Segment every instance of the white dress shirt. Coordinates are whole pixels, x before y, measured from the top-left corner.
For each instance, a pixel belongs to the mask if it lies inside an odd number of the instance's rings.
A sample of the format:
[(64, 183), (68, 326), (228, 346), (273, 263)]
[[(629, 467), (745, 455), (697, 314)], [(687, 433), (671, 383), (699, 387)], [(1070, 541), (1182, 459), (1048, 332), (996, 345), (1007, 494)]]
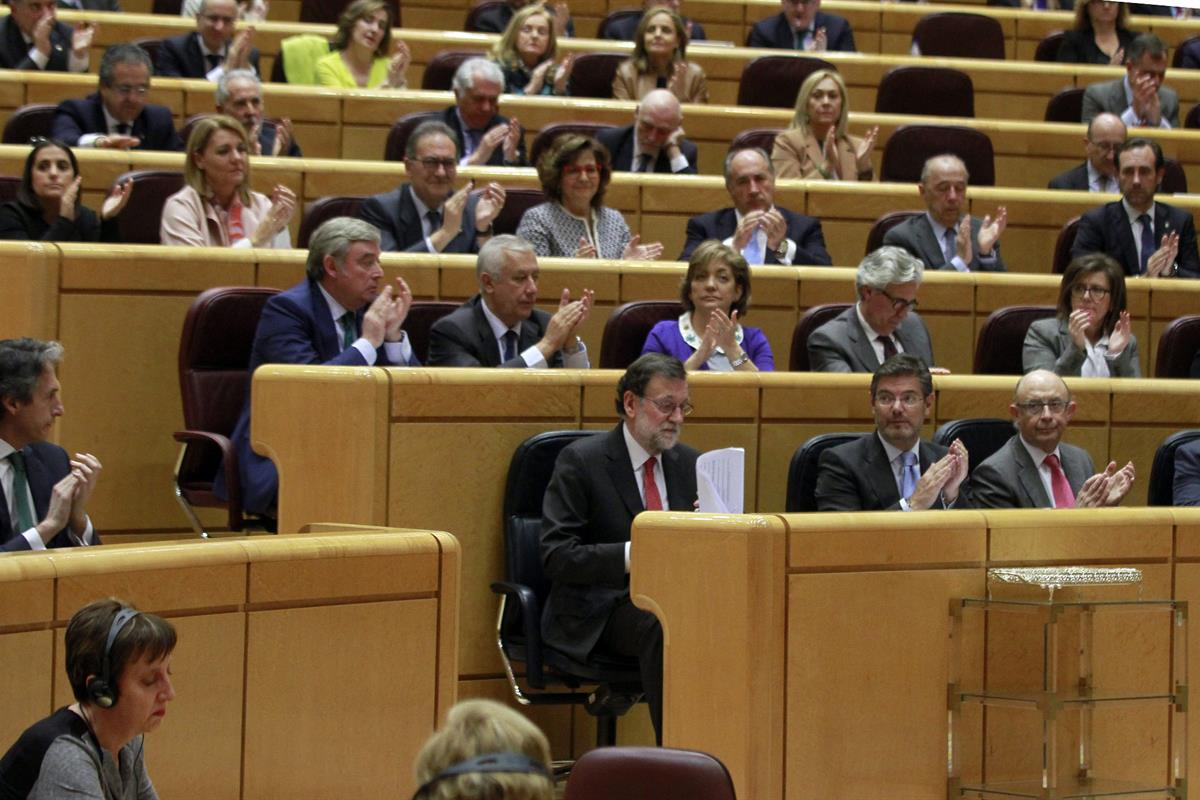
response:
[[(645, 504), (644, 479), (646, 462), (651, 456), (636, 440), (631, 433), (627, 422), (622, 425), (623, 436), (628, 450), (637, 488), (644, 508)], [(661, 454), (656, 457), (653, 479), (659, 492), (664, 511), (669, 508), (669, 503), (662, 463), (662, 458)], [(630, 572), (630, 563), (631, 541), (626, 541), (625, 546), (625, 573)]]
[[(785, 239), (786, 247), (785, 257), (778, 259), (780, 265), (792, 265), (797, 251), (797, 244), (790, 239)], [(754, 233), (766, 263), (766, 256), (773, 252), (768, 244), (768, 238), (764, 229), (760, 226)], [(736, 223), (734, 235), (724, 239), (723, 244), (733, 248), (733, 241), (736, 235), (736, 229), (740, 226), (743, 215), (735, 209)]]
[(1065, 467), (1062, 463), (1060, 448), (1056, 446), (1055, 450), (1051, 454), (1046, 453), (1040, 448), (1029, 445), (1024, 439), (1020, 438), (1021, 443), (1036, 466), (1038, 475), (1049, 499), (1051, 509), (1056, 507), (1053, 488), (1051, 471), (1045, 460), (1048, 455), (1054, 455), (1058, 457), (1060, 466), (1063, 470), (1065, 477)]
[[(516, 333), (519, 341), (521, 328), (521, 322), (511, 328), (507, 327), (489, 308), (486, 299), (481, 298), (480, 306), (495, 338), (501, 364), (505, 362), (504, 341), (504, 335), (510, 331)], [(578, 340), (579, 349), (573, 353), (562, 352), (564, 360), (564, 367), (569, 368), (586, 369), (590, 367), (590, 363), (587, 352), (582, 340)], [(528, 368), (548, 369), (548, 363), (538, 348), (534, 345), (519, 353)]]

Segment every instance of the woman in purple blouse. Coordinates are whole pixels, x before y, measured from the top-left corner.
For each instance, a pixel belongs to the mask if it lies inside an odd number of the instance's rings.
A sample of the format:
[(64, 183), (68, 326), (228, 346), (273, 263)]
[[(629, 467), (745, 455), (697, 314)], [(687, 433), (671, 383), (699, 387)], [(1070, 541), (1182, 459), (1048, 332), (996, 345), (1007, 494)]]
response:
[(687, 272), (681, 284), (680, 297), (685, 310), (678, 319), (658, 322), (648, 335), (643, 351), (673, 355), (683, 361), (688, 370), (743, 371), (773, 371), (774, 363), (771, 347), (761, 329), (739, 325), (747, 312), (750, 298), (750, 271), (744, 256), (716, 240), (709, 240), (697, 247), (691, 256)]

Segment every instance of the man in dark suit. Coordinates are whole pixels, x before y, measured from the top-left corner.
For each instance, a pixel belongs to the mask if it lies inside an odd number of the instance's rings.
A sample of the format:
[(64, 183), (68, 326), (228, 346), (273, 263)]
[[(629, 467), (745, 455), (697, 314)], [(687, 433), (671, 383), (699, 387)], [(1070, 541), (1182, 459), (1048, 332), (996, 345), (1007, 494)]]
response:
[(1048, 189), (1101, 192), (1115, 192), (1119, 190), (1115, 156), (1117, 149), (1126, 141), (1127, 128), (1116, 115), (1106, 112), (1096, 116), (1089, 124), (1084, 141), (1086, 158), (1083, 163), (1051, 179)]
[(1194, 222), (1191, 213), (1155, 200), (1155, 192), (1163, 176), (1163, 153), (1157, 142), (1140, 137), (1126, 141), (1117, 152), (1118, 176), (1122, 199), (1088, 211), (1081, 218), (1072, 250), (1072, 257), (1095, 252), (1102, 252), (1118, 260), (1129, 276), (1200, 278), (1200, 263)]
[(542, 559), (551, 587), (542, 618), (542, 637), (546, 644), (582, 661), (597, 647), (638, 658), (644, 691), (658, 740), (662, 741), (662, 631), (656, 616), (631, 604), (628, 587), (630, 564), (630, 531), (634, 517), (644, 510), (691, 511), (697, 498), (695, 449), (677, 443), (685, 416), (691, 412), (685, 367), (673, 357), (651, 352), (640, 357), (628, 368), (618, 384), (616, 406), (623, 419), (611, 432), (574, 442), (560, 453), (544, 499), (541, 545)]
[[(508, 0), (508, 2), (485, 9), (477, 16), (474, 30), (479, 32), (503, 34), (516, 11), (528, 4), (529, 0)], [(570, 16), (568, 4), (562, 1), (546, 5), (553, 18), (557, 37), (573, 37), (575, 33), (573, 22)]]
[[(607, 25), (602, 38), (609, 40), (626, 41), (633, 41), (642, 17), (640, 15), (630, 14)], [(655, 6), (667, 6), (683, 17), (689, 41), (706, 40), (706, 32), (701, 24), (682, 15), (681, 6), (681, 0), (643, 0), (643, 12)]]
[(928, 331), (914, 310), (923, 273), (922, 263), (900, 247), (884, 246), (866, 256), (860, 263), (856, 276), (857, 303), (817, 329), (809, 337), (807, 345), (811, 371), (850, 372), (874, 372), (896, 353), (903, 352), (918, 357), (930, 368), (935, 364)]
[[(378, 230), (361, 220), (338, 216), (320, 225), (310, 239), (305, 280), (269, 299), (257, 327), (249, 367), (249, 376), (262, 364), (354, 366), (419, 366), (418, 360), (402, 327), (412, 302), (411, 292), (403, 278), (397, 278), (395, 287), (382, 285)], [(279, 478), (273, 462), (250, 449), (250, 396), (230, 438), (236, 448), (244, 510), (275, 518)], [(224, 473), (219, 471), (214, 490), (220, 498), (227, 498)]]
[(57, 21), (54, 0), (9, 0), (10, 14), (0, 20), (0, 67), (7, 69), (86, 72), (89, 66), (89, 50), (96, 27), (88, 21), (73, 27)]
[(1129, 127), (1179, 128), (1179, 98), (1175, 91), (1163, 86), (1168, 63), (1166, 44), (1154, 34), (1140, 34), (1130, 43), (1125, 52), (1126, 75), (1119, 79), (1090, 85), (1086, 88), (1083, 100), (1082, 121), (1088, 122), (1101, 112), (1115, 113)]
[(839, 16), (820, 12), (820, 0), (781, 0), (782, 13), (757, 22), (753, 27), (747, 39), (746, 46), (751, 47), (797, 50), (814, 52), (835, 51), (855, 52), (856, 47), (851, 26), (847, 20)]
[(455, 133), (455, 140), (461, 144), (460, 164), (479, 166), (527, 166), (524, 140), (524, 132), (516, 119), (511, 120), (499, 114), (499, 98), (505, 87), (504, 75), (493, 61), (482, 58), (472, 58), (463, 62), (456, 71), (451, 83), (457, 103), (441, 112), (440, 119)]
[(470, 253), (478, 251), (491, 235), (493, 221), (503, 207), (505, 199), (503, 188), (495, 183), (489, 184), (481, 195), (471, 197), (472, 181), (455, 193), (454, 186), (458, 161), (457, 144), (452, 130), (441, 122), (427, 121), (417, 127), (407, 141), (405, 164), (410, 182), (393, 191), (369, 197), (359, 211), (363, 219), (381, 230), (381, 249), (386, 252)]
[(107, 49), (101, 61), (99, 72), (99, 92), (83, 98), (63, 100), (58, 106), (52, 124), (52, 136), (72, 146), (97, 148), (181, 151), (184, 145), (175, 129), (172, 114), (166, 107), (146, 103), (145, 99), (150, 87), (151, 67), (149, 57), (141, 48), (130, 44), (118, 44)]
[(995, 217), (987, 216), (982, 219), (967, 214), (967, 189), (969, 176), (962, 160), (950, 153), (930, 157), (924, 164), (919, 185), (919, 192), (927, 207), (927, 213), (912, 217), (889, 230), (884, 237), (884, 244), (902, 247), (923, 261), (927, 269), (943, 269), (961, 271), (1007, 271), (999, 252), (999, 239), (1005, 229), (1007, 220), (1005, 207), (999, 207)]
[(282, 119), (279, 124), (264, 118), (264, 106), (261, 83), (257, 75), (251, 70), (238, 69), (225, 72), (218, 80), (215, 96), (217, 112), (233, 117), (242, 123), (249, 136), (256, 155), (299, 157), (303, 154), (295, 140), (290, 119)]
[(101, 463), (91, 454), (78, 454), (71, 460), (63, 449), (47, 441), (56, 418), (64, 413), (56, 371), (63, 352), (61, 344), (25, 338), (0, 340), (0, 552), (91, 545), (100, 543), (85, 508), (101, 471)]
[(818, 511), (917, 510), (970, 507), (967, 487), (968, 453), (961, 440), (955, 440), (949, 448), (920, 440), (920, 432), (926, 418), (933, 410), (933, 384), (929, 369), (921, 359), (905, 353), (888, 358), (873, 375), (870, 396), (876, 431), (849, 443), (825, 450), (820, 457), (815, 496)]
[(1136, 477), (1132, 461), (1119, 469), (1113, 461), (1104, 471), (1094, 474), (1094, 462), (1085, 450), (1061, 442), (1077, 406), (1062, 378), (1047, 370), (1033, 370), (1018, 381), (1009, 409), (1018, 433), (996, 452), (977, 466), (972, 473), (971, 501), (976, 508), (1048, 508), (1116, 506), (1125, 497)]
[(57, 4), (59, 8), (84, 10), (93, 11), (120, 12), (121, 9), (118, 0), (58, 0)]
[(671, 174), (695, 174), (697, 170), (697, 149), (695, 144), (684, 138), (682, 110), (678, 100), (672, 92), (664, 89), (655, 89), (645, 95), (635, 110), (633, 125), (609, 128), (599, 131), (595, 138), (610, 151), (613, 171), (651, 172)]
[(581, 299), (572, 302), (566, 289), (561, 293), (558, 311), (553, 315), (536, 308), (539, 272), (536, 255), (530, 243), (512, 235), (500, 235), (487, 242), (478, 253), (476, 268), (480, 291), (460, 307), (435, 323), (430, 331), (429, 360), (430, 366), (532, 368), (559, 367), (586, 368), (590, 366), (587, 351), (576, 332), (589, 316), (594, 294), (586, 289)]
[(744, 148), (729, 153), (724, 164), (725, 186), (735, 206), (691, 217), (687, 224), (685, 246), (678, 260), (687, 261), (696, 247), (704, 241), (711, 239), (719, 240), (741, 252), (750, 264), (807, 265), (831, 265), (832, 261), (825, 247), (821, 225), (818, 219), (774, 206), (775, 171), (768, 154), (760, 148)]
[(196, 31), (164, 39), (157, 55), (157, 74), (162, 77), (196, 78), (217, 81), (224, 72), (235, 69), (250, 69), (258, 73), (259, 53), (251, 46), (253, 28), (245, 29), (234, 38), (238, 16), (238, 7), (235, 0), (203, 0), (195, 17)]

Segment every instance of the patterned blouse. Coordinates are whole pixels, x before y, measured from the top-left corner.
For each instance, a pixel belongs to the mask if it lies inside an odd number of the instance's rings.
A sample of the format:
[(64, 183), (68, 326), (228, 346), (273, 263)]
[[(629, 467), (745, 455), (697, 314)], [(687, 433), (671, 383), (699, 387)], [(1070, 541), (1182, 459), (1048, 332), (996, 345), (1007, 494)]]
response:
[(530, 243), (539, 257), (574, 257), (582, 238), (595, 244), (598, 257), (602, 259), (621, 259), (625, 248), (631, 239), (631, 232), (620, 212), (612, 208), (604, 207), (594, 211), (590, 226), (581, 218), (573, 215), (557, 202), (549, 201), (529, 209), (525, 212), (515, 234)]

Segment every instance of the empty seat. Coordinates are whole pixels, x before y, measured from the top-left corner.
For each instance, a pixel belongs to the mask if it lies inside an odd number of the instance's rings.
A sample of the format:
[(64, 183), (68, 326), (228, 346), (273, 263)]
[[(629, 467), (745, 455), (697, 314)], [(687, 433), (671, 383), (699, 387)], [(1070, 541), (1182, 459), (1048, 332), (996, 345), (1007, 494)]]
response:
[(1044, 117), (1044, 121), (1051, 122), (1078, 123), (1082, 121), (1082, 108), (1084, 89), (1076, 88), (1068, 88), (1060, 91), (1048, 100)]
[(643, 12), (642, 8), (626, 8), (614, 10), (608, 13), (601, 21), (598, 27), (596, 39), (620, 39), (621, 37), (612, 34), (611, 28), (630, 19), (640, 20)]
[(739, 83), (737, 105), (745, 106), (792, 108), (795, 104), (799, 88), (808, 75), (818, 70), (824, 69), (836, 71), (836, 67), (829, 62), (817, 57), (785, 55), (770, 55), (755, 58), (745, 65)]
[(735, 800), (735, 792), (730, 773), (717, 758), (704, 752), (654, 747), (607, 747), (590, 750), (575, 762), (565, 788), (565, 800), (696, 800)]
[(6, 123), (3, 131), (2, 144), (28, 145), (34, 137), (50, 138), (52, 123), (56, 108), (55, 104), (41, 103), (32, 103), (21, 106), (15, 110)]
[(1172, 320), (1164, 330), (1158, 343), (1154, 376), (1160, 378), (1186, 378), (1193, 377), (1192, 370), (1200, 344), (1200, 315), (1187, 315)]
[(116, 184), (127, 180), (133, 183), (127, 204), (116, 217), (120, 241), (127, 244), (160, 244), (160, 225), (163, 207), (167, 198), (184, 187), (183, 173), (179, 171), (159, 170), (139, 170), (125, 173), (118, 177)]
[(795, 372), (808, 372), (811, 368), (807, 348), (807, 341), (811, 333), (849, 308), (850, 304), (833, 303), (814, 306), (806, 310), (799, 318), (794, 328), (789, 363), (789, 370)]
[(773, 150), (774, 141), (777, 135), (784, 130), (780, 128), (754, 128), (741, 131), (735, 136), (730, 145), (729, 151), (758, 147), (762, 149), (770, 155)]
[(918, 182), (925, 162), (929, 157), (944, 153), (953, 153), (963, 160), (969, 174), (969, 184), (975, 186), (995, 186), (994, 157), (993, 150), (989, 137), (981, 131), (961, 126), (903, 125), (894, 131), (884, 146), (881, 171), (881, 181)]
[(974, 96), (972, 79), (966, 73), (954, 68), (922, 66), (903, 66), (890, 69), (883, 77), (878, 86), (875, 109), (877, 113), (926, 115), (934, 116), (974, 117)]
[(1174, 159), (1164, 158), (1164, 175), (1158, 188), (1158, 192), (1169, 194), (1185, 194), (1188, 190), (1187, 177), (1180, 163)]
[(1030, 325), (1035, 321), (1055, 316), (1056, 310), (1054, 306), (1011, 306), (998, 309), (990, 314), (980, 331), (975, 351), (973, 373), (992, 375), (1020, 375), (1024, 373), (1022, 355), (1024, 341)]
[(506, 196), (505, 205), (493, 221), (493, 233), (498, 234), (515, 234), (517, 228), (523, 215), (528, 209), (545, 201), (542, 190), (529, 187), (505, 187)]
[(413, 301), (405, 320), (403, 328), (415, 355), (423, 364), (427, 361), (431, 327), (440, 319), (458, 308), (461, 304), (451, 301)]
[(505, 0), (486, 0), (471, 7), (467, 15), (464, 25), (464, 32), (485, 32), (479, 26), (479, 18), (485, 14), (499, 7), (506, 5)]
[(1080, 216), (1075, 216), (1066, 222), (1062, 227), (1056, 239), (1052, 267), (1052, 271), (1057, 274), (1064, 273), (1072, 258), (1071, 253), (1077, 233), (1080, 220)]
[(1007, 58), (1004, 33), (999, 21), (992, 17), (980, 14), (960, 12), (931, 13), (919, 20), (913, 31), (913, 40), (922, 55), (931, 56), (1002, 59)]
[(297, 247), (303, 249), (307, 249), (310, 237), (321, 224), (330, 219), (341, 216), (357, 217), (361, 205), (365, 197), (361, 195), (345, 196), (334, 195), (320, 198), (308, 205), (303, 214), (298, 236)]
[(451, 91), (453, 76), (461, 64), (468, 59), (486, 56), (482, 51), (440, 51), (431, 58), (425, 67), (422, 78), (421, 89), (429, 91)]
[(576, 56), (569, 80), (568, 92), (573, 97), (612, 99), (612, 85), (619, 64), (630, 56), (626, 53), (594, 52), (592, 53), (581, 53)]
[(968, 452), (968, 472), (973, 471), (978, 464), (998, 451), (1011, 437), (1015, 431), (1012, 420), (997, 418), (969, 418), (948, 421), (937, 428), (931, 442), (948, 448), (955, 439), (961, 439)]
[(682, 304), (677, 300), (645, 300), (626, 303), (614, 309), (605, 324), (602, 337), (599, 366), (604, 369), (625, 369), (640, 356), (650, 330), (660, 321), (678, 318), (682, 312)]
[(1184, 127), (1190, 129), (1200, 128), (1200, 104), (1196, 104), (1188, 113), (1184, 122)]
[(1034, 60), (1041, 62), (1057, 62), (1058, 58), (1058, 52), (1065, 37), (1065, 33), (1059, 30), (1049, 32), (1040, 42), (1036, 48)]
[(813, 512), (817, 511), (815, 496), (820, 455), (826, 450), (855, 440), (864, 435), (859, 433), (836, 432), (817, 435), (804, 442), (794, 453), (789, 465), (786, 496), (786, 513)]
[(534, 138), (529, 151), (529, 161), (531, 165), (536, 166), (544, 152), (548, 150), (555, 140), (560, 136), (568, 134), (578, 134), (593, 137), (600, 131), (614, 126), (602, 123), (579, 121), (569, 121), (551, 123), (543, 127)]

